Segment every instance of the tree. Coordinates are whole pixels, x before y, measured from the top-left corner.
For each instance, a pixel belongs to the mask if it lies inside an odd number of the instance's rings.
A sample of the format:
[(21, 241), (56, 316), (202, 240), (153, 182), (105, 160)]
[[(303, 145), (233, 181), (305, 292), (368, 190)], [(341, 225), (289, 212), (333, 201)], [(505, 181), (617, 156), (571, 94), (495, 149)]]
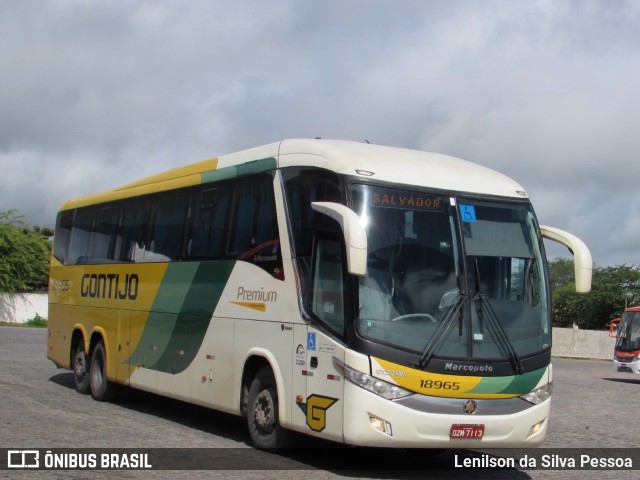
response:
[(53, 232), (50, 228), (30, 227), (18, 210), (12, 209), (7, 211), (0, 211), (0, 292), (6, 293), (29, 292), (44, 288), (48, 285), (49, 261), (51, 249), (51, 243), (49, 239)]
[(552, 290), (571, 283), (575, 282), (574, 264), (572, 260), (561, 258), (548, 261), (548, 265), (550, 280), (550, 285)]
[(627, 306), (640, 304), (640, 268), (626, 265), (601, 268), (594, 266), (591, 292), (587, 294), (576, 294), (573, 272), (573, 263), (569, 260), (561, 259), (548, 262), (551, 280), (554, 322), (554, 326), (569, 327), (576, 323), (580, 329), (605, 329), (612, 318), (619, 317)]

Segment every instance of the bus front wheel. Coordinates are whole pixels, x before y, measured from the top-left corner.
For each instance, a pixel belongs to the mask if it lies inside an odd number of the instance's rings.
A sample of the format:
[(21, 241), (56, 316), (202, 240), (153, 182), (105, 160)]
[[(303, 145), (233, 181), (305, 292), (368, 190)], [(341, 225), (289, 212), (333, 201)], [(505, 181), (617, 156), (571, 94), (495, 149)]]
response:
[(106, 352), (103, 341), (101, 339), (95, 346), (91, 358), (90, 377), (91, 391), (93, 399), (100, 401), (108, 401), (112, 400), (116, 397), (118, 390), (118, 385), (112, 382), (107, 379), (106, 364)]
[(252, 442), (257, 448), (266, 449), (285, 448), (287, 441), (287, 431), (279, 424), (277, 388), (276, 382), (270, 367), (263, 367), (256, 374), (249, 388), (247, 410), (247, 418), (249, 433)]

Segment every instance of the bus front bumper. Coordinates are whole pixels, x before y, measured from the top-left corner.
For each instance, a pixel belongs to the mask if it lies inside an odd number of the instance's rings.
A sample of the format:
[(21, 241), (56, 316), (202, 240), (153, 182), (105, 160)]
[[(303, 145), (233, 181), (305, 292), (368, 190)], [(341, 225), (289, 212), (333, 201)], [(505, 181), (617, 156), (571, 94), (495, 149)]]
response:
[[(346, 443), (363, 446), (415, 448), (519, 448), (539, 446), (546, 437), (550, 405), (550, 399), (535, 406), (519, 398), (503, 400), (477, 400), (477, 412), (473, 414), (464, 414), (466, 399), (442, 399), (442, 407), (435, 406), (439, 414), (420, 407), (420, 400), (391, 401), (364, 390), (349, 382), (345, 382), (345, 400), (344, 439)], [(501, 408), (508, 404), (507, 413), (502, 413)]]
[(614, 371), (619, 372), (624, 372), (629, 373), (640, 374), (640, 360), (626, 361), (622, 361), (614, 359)]

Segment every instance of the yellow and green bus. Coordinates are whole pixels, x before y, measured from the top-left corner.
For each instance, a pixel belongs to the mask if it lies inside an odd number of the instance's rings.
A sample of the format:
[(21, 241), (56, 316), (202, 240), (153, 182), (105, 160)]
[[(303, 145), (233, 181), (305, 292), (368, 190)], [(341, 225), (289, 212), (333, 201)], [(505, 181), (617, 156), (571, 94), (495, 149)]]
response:
[(586, 245), (570, 233), (539, 225), (526, 191), (513, 180), (488, 168), (446, 155), (348, 141), (291, 139), (181, 167), (105, 192), (68, 201), (58, 211), (51, 268), (47, 354), (57, 366), (74, 371), (76, 389), (100, 401), (114, 400), (123, 385), (246, 417), (250, 439), (259, 448), (285, 447), (295, 431), (350, 445), (392, 447), (516, 447), (540, 445), (546, 435), (552, 386), (551, 349), (551, 301), (543, 238), (561, 242), (574, 252), (577, 291), (590, 290), (592, 260)]

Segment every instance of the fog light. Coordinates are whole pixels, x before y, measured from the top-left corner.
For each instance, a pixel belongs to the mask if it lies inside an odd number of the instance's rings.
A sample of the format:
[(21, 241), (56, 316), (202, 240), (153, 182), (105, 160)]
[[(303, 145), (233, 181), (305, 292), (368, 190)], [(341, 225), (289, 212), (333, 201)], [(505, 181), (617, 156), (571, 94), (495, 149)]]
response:
[(370, 424), (374, 429), (386, 434), (389, 436), (392, 436), (392, 428), (390, 423), (385, 420), (375, 416), (369, 413)]
[(546, 419), (545, 419), (541, 421), (532, 426), (527, 436), (527, 438), (528, 438), (537, 433), (542, 429), (546, 421)]

